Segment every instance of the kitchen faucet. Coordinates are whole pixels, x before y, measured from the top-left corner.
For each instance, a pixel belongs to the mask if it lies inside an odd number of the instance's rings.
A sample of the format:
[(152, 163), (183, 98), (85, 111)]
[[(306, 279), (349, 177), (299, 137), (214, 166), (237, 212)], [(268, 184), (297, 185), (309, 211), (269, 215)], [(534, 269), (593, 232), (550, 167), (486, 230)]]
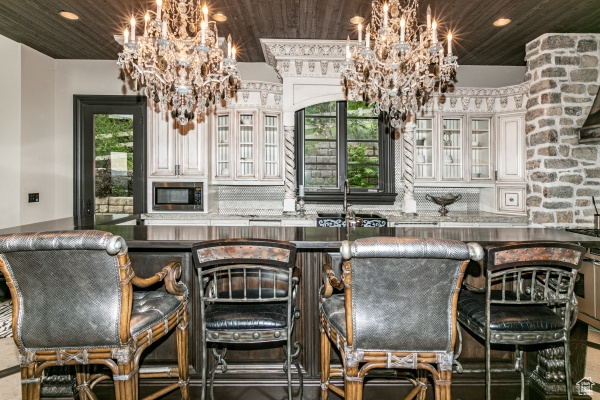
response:
[(346, 215), (348, 211), (348, 206), (349, 208), (352, 204), (347, 201), (347, 196), (349, 193), (350, 189), (348, 180), (345, 180), (344, 183), (344, 187), (343, 206), (343, 211)]

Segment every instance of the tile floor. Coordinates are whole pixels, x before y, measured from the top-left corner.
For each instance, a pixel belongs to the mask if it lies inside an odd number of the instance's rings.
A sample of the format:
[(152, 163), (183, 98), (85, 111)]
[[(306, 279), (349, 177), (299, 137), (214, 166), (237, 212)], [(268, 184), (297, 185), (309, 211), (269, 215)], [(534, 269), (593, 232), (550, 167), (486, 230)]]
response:
[[(10, 368), (18, 365), (18, 352), (12, 337), (0, 338), (0, 376), (3, 376), (2, 372)], [(13, 374), (0, 378), (0, 400), (17, 400), (21, 399), (20, 377), (20, 373), (17, 369)]]

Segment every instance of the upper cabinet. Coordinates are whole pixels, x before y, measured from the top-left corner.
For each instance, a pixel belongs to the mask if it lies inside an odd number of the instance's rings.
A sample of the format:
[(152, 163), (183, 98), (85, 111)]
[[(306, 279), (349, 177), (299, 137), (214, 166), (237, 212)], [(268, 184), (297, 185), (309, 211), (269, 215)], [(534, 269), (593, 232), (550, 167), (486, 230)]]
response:
[(525, 172), (525, 161), (526, 153), (523, 114), (517, 114), (498, 115), (498, 138), (497, 142), (498, 146), (497, 159), (497, 182), (517, 183), (526, 181)]
[(479, 183), (491, 182), (492, 177), (492, 157), (493, 153), (492, 140), (492, 116), (444, 115), (435, 115), (437, 116), (418, 118), (415, 133), (415, 175), (418, 183), (435, 182), (462, 183), (466, 182)]
[(275, 111), (255, 109), (253, 110), (238, 110), (220, 111), (213, 117), (211, 130), (213, 137), (213, 170), (212, 179), (214, 183), (231, 184), (283, 184), (283, 157), (281, 117), (281, 113)]
[(149, 156), (149, 169), (148, 174), (149, 178), (206, 178), (208, 165), (206, 155), (208, 150), (207, 145), (206, 122), (195, 120), (184, 126), (180, 126), (168, 113), (158, 112), (151, 108), (148, 113), (150, 121), (148, 126), (149, 134), (148, 152)]

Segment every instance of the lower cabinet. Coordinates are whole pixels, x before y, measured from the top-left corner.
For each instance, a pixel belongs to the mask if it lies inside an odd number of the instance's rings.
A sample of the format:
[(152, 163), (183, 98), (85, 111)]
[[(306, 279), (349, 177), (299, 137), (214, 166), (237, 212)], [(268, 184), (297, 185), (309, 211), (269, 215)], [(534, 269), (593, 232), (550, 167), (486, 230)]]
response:
[(526, 212), (525, 201), (526, 188), (522, 185), (498, 185), (496, 188), (497, 211), (501, 213), (508, 213), (523, 214)]

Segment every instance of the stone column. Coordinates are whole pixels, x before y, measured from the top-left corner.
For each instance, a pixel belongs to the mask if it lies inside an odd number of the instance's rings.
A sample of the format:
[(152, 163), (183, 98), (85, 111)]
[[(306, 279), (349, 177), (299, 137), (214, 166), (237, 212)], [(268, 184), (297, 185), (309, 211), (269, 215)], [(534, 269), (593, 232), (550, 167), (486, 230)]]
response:
[(526, 203), (531, 224), (539, 226), (564, 227), (592, 227), (594, 213), (591, 196), (600, 196), (599, 146), (595, 144), (579, 144), (579, 130), (589, 113), (599, 85), (600, 34), (544, 34), (526, 45), (527, 74), (526, 79), (530, 84), (525, 120), (528, 182)]
[(283, 211), (286, 212), (295, 212), (296, 208), (295, 187), (295, 177), (296, 173), (295, 166), (295, 156), (294, 133), (294, 126), (284, 126), (285, 154), (285, 189)]
[(403, 212), (409, 214), (416, 214), (416, 201), (414, 197), (414, 132), (416, 125), (413, 116), (409, 122), (405, 123), (403, 134), (403, 149), (404, 151), (403, 156), (404, 161), (403, 165), (404, 169), (403, 175), (404, 187), (403, 208)]

